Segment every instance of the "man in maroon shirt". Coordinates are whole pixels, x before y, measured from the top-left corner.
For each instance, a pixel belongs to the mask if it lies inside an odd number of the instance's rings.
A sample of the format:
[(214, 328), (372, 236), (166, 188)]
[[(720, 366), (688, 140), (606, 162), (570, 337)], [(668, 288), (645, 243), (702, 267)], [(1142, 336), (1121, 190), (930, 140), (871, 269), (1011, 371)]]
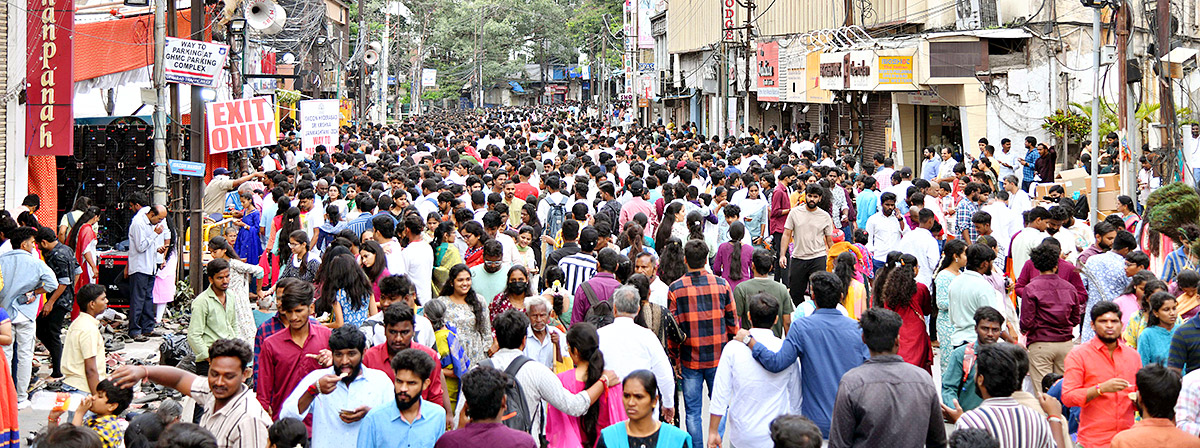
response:
[(464, 427), (444, 434), (437, 441), (434, 448), (478, 448), (484, 440), (489, 448), (534, 448), (538, 446), (533, 437), (528, 433), (509, 428), (501, 422), (507, 406), (506, 387), (510, 380), (504, 372), (485, 366), (479, 366), (463, 375), (461, 389), (466, 401), (465, 414), (471, 420)]
[(279, 311), (287, 325), (287, 331), (280, 331), (265, 340), (259, 358), (259, 374), (256, 386), (257, 398), (267, 412), (277, 419), (282, 405), (286, 398), (309, 372), (332, 365), (332, 355), (327, 344), (332, 331), (321, 325), (311, 323), (309, 318), (313, 311), (311, 291), (306, 295), (298, 288), (290, 288), (283, 294)]
[(1031, 261), (1040, 273), (1024, 287), (1021, 305), (1020, 328), (1027, 334), (1029, 359), (1033, 384), (1041, 384), (1042, 377), (1051, 373), (1064, 373), (1064, 364), (1067, 356), (1074, 346), (1072, 329), (1081, 323), (1084, 302), (1086, 298), (1081, 301), (1074, 287), (1056, 274), (1060, 261), (1058, 245), (1044, 242), (1031, 251)]
[[(785, 224), (792, 205), (790, 200), (789, 185), (796, 178), (797, 174), (795, 170), (789, 166), (784, 166), (781, 171), (769, 203), (768, 230), (772, 238), (771, 249), (777, 255), (781, 249), (782, 236)], [(783, 282), (787, 278), (785, 269), (775, 269), (775, 280)]]
[[(1087, 293), (1080, 274), (1075, 265), (1059, 257), (1057, 264), (1056, 275), (1069, 283), (1074, 288), (1081, 303), (1086, 302)], [(1025, 264), (1020, 270), (1015, 286), (1016, 295), (1020, 298), (1024, 297), (1025, 289), (1030, 282), (1036, 277), (1040, 275), (1040, 271), (1035, 267), (1031, 258)], [(1042, 244), (1046, 244), (1051, 245), (1061, 252), (1061, 244), (1056, 238), (1048, 237), (1043, 240)]]
[[(383, 371), (394, 381), (395, 373), (391, 367), (391, 361), (397, 353), (409, 348), (417, 349), (426, 353), (433, 359), (435, 365), (441, 365), (438, 354), (430, 348), (413, 341), (415, 320), (415, 315), (411, 306), (404, 301), (399, 301), (390, 305), (384, 312), (383, 321), (386, 339), (386, 343), (377, 345), (367, 350), (364, 355), (363, 362), (365, 366)], [(429, 386), (422, 392), (422, 398), (435, 404), (445, 406), (449, 401), (445, 394), (442, 375), (439, 369), (431, 374)], [(447, 407), (447, 416), (453, 416), (455, 410)]]

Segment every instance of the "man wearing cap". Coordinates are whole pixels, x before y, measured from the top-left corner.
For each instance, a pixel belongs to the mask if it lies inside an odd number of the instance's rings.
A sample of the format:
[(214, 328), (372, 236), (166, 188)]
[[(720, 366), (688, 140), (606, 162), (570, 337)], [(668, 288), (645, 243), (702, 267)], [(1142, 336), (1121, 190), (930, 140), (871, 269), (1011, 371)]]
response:
[(236, 189), (246, 182), (259, 177), (264, 177), (261, 172), (253, 173), (238, 179), (229, 179), (229, 171), (225, 168), (217, 168), (213, 170), (213, 179), (209, 182), (205, 188), (203, 199), (203, 211), (206, 216), (218, 215), (213, 219), (220, 219), (219, 216), (222, 213), (227, 193)]

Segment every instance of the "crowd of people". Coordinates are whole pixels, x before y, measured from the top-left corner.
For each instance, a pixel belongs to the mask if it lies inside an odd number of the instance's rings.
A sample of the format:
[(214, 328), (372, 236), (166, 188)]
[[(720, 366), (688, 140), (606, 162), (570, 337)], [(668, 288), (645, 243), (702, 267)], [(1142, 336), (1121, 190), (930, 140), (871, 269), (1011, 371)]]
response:
[[(981, 138), (977, 152), (948, 146), (926, 148), (916, 170), (878, 151), (860, 161), (810, 128), (756, 130), (736, 138), (703, 137), (693, 124), (610, 127), (593, 107), (574, 105), (431, 114), (384, 125), (344, 127), (337, 147), (304, 148), (288, 133), (278, 146), (254, 151), (243, 173), (218, 167), (203, 192), (204, 219), (214, 225), (206, 243), (203, 291), (184, 305), (191, 358), (174, 366), (108, 363), (102, 331), (111, 314), (97, 268), (97, 209), (82, 198), (54, 229), (37, 223), (35, 195), (16, 219), (1, 215), (0, 343), (4, 351), (0, 447), (19, 439), (15, 410), (28, 407), (35, 337), (51, 355), (52, 379), (77, 398), (36, 427), (38, 446), (113, 447), (477, 447), (822, 447), (925, 446), (1031, 448), (1200, 447), (1200, 272), (1187, 243), (1200, 237), (1200, 228), (1185, 225), (1171, 241), (1138, 219), (1146, 198), (1121, 196), (1119, 209), (1089, 223), (1087, 198), (1056, 185), (1043, 198), (1032, 194), (1040, 183), (1054, 182), (1058, 154), (1031, 136), (1018, 149), (1005, 137), (997, 149)], [(163, 311), (174, 300), (179, 238), (164, 209), (138, 192), (129, 200), (127, 337), (140, 342), (163, 334)], [(186, 396), (180, 412), (131, 410), (131, 401), (151, 382)]]

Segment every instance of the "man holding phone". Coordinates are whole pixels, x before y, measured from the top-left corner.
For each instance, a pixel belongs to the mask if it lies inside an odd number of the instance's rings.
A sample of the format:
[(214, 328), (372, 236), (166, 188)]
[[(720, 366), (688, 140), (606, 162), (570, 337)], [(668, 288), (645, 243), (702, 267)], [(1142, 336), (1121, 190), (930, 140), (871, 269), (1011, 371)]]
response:
[(366, 344), (365, 336), (357, 327), (343, 326), (333, 331), (329, 338), (329, 349), (332, 353), (334, 366), (312, 371), (301, 380), (282, 406), (279, 418), (291, 417), (302, 420), (312, 413), (312, 448), (327, 448), (344, 447), (349, 440), (357, 440), (360, 422), (372, 408), (387, 404), (393, 390), (391, 379), (382, 371), (365, 367), (362, 362)]

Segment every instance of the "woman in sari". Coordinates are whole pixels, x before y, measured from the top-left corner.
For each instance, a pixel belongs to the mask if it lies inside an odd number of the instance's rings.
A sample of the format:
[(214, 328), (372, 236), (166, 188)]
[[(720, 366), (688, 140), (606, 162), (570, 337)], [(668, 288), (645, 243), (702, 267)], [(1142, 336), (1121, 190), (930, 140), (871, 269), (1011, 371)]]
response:
[(483, 264), (483, 249), (484, 243), (488, 240), (488, 236), (483, 227), (478, 221), (469, 221), (463, 226), (462, 233), (468, 247), (464, 255), (465, 261), (468, 267), (474, 267)]
[(651, 448), (684, 448), (692, 446), (692, 440), (687, 432), (677, 427), (659, 421), (654, 418), (661, 397), (656, 377), (648, 370), (637, 370), (630, 373), (622, 383), (622, 393), (627, 421), (617, 423), (602, 430), (596, 444), (596, 448)]
[[(619, 384), (606, 389), (596, 402), (592, 403), (584, 415), (577, 417), (573, 417), (551, 406), (547, 408), (546, 437), (550, 448), (570, 448), (582, 446), (589, 447), (594, 446), (601, 430), (616, 423), (627, 419), (622, 406), (622, 388)], [(590, 387), (602, 378), (605, 366), (604, 357), (598, 348), (599, 337), (595, 326), (586, 322), (573, 325), (566, 335), (569, 352), (575, 368), (558, 374), (558, 378), (566, 389), (572, 393), (577, 393)]]
[[(97, 235), (94, 227), (99, 219), (99, 207), (92, 206), (87, 208), (75, 223), (68, 234), (67, 243), (73, 250), (76, 255), (76, 260), (83, 271), (76, 283), (76, 292), (86, 284), (97, 283), (99, 273), (98, 266)], [(77, 317), (79, 312), (77, 305), (73, 303), (71, 315), (72, 320)]]
[(433, 241), (435, 245), (434, 252), (435, 257), (432, 281), (435, 296), (440, 294), (440, 288), (447, 281), (450, 268), (458, 264), (463, 264), (464, 261), (455, 243), (455, 231), (453, 223), (447, 222), (441, 222), (434, 231)]

